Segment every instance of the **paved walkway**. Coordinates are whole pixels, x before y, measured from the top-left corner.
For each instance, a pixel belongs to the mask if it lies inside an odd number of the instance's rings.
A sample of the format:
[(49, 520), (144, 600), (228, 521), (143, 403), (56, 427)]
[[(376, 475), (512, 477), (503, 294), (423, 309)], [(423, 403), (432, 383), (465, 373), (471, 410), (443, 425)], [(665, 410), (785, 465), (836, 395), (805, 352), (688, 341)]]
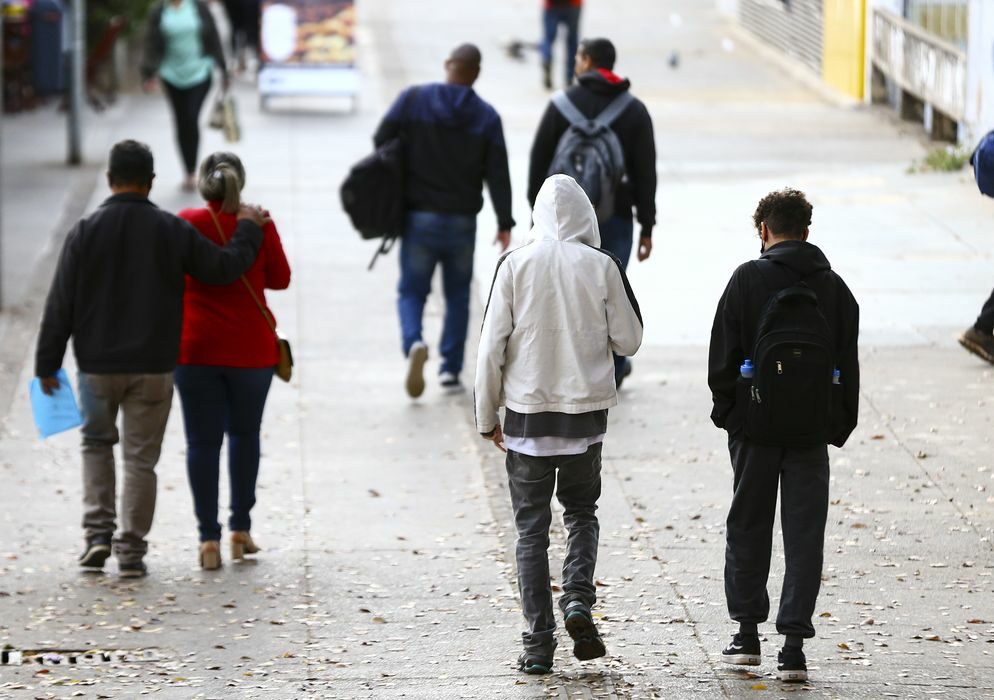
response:
[[(273, 210), (295, 271), (290, 291), (271, 295), (276, 314), (294, 342), (299, 367), (292, 385), (274, 385), (266, 417), (255, 533), (265, 549), (258, 562), (199, 572), (178, 404), (165, 442), (148, 580), (130, 583), (77, 575), (79, 487), (76, 435), (37, 442), (19, 391), (0, 437), (0, 644), (26, 650), (122, 650), (128, 658), (71, 667), (0, 665), (1, 694), (13, 697), (160, 697), (483, 698), (608, 698), (783, 697), (796, 692), (816, 698), (981, 698), (994, 694), (990, 657), (994, 641), (992, 468), (989, 455), (991, 370), (962, 353), (950, 338), (972, 318), (990, 283), (988, 208), (961, 176), (907, 176), (905, 169), (924, 149), (879, 113), (832, 107), (753, 55), (697, 0), (589, 4), (585, 26), (616, 38), (623, 54), (619, 66), (651, 105), (661, 149), (660, 223), (654, 259), (633, 267), (632, 280), (647, 314), (647, 337), (606, 442), (598, 614), (612, 656), (581, 666), (561, 643), (556, 675), (525, 679), (513, 671), (521, 623), (510, 567), (513, 538), (499, 455), (474, 433), (468, 396), (444, 398), (433, 385), (418, 403), (404, 399), (394, 309), (395, 259), (364, 272), (371, 249), (348, 229), (335, 194), (345, 167), (365, 152), (379, 113), (403, 84), (436, 78), (449, 45), (475, 39), (487, 59), (478, 91), (502, 110), (512, 158), (517, 220), (528, 222), (523, 183), (531, 133), (546, 96), (537, 85), (537, 67), (504, 59), (497, 37), (534, 34), (535, 2), (514, 0), (483, 6), (446, 0), (418, 4), (370, 0), (363, 3), (367, 91), (356, 115), (282, 108), (259, 114), (250, 88), (240, 85), (249, 197)], [(817, 639), (807, 647), (813, 682), (794, 688), (771, 679), (777, 638), (771, 634), (755, 677), (721, 668), (717, 656), (729, 633), (722, 592), (723, 521), (731, 483), (723, 435), (711, 427), (703, 357), (714, 303), (733, 266), (756, 253), (748, 219), (759, 195), (787, 183), (810, 189), (816, 203), (814, 236), (862, 300), (864, 385), (861, 425), (846, 451), (833, 451), (833, 493)], [(171, 210), (193, 203), (178, 192), (179, 172), (162, 99), (137, 96), (128, 107), (126, 135), (148, 141), (158, 154), (155, 201)], [(489, 246), (496, 226), (489, 208), (480, 216), (478, 275), (487, 280), (497, 253)], [(429, 309), (429, 340), (440, 327), (438, 303)], [(665, 61), (673, 49), (684, 59), (676, 72)], [(205, 150), (224, 145), (210, 132)], [(553, 556), (561, 557), (562, 533), (557, 532)], [(774, 579), (783, 571), (778, 547)]]

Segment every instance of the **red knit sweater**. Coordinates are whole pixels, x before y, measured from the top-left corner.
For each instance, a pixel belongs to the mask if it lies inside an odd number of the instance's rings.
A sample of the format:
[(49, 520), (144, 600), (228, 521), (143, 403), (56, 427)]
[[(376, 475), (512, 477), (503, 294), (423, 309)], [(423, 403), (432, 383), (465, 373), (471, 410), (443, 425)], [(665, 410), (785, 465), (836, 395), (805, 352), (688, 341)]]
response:
[[(568, 7), (582, 7), (582, 0), (568, 0)], [(552, 9), (553, 3), (549, 0), (544, 0), (544, 5), (545, 9)], [(560, 7), (564, 6), (563, 2), (558, 4), (559, 8)]]
[[(273, 333), (252, 297), (241, 280), (225, 286), (208, 285), (187, 276), (184, 299), (183, 326), (178, 364), (257, 368), (273, 366), (278, 362), (278, 351)], [(275, 224), (269, 223), (263, 228), (264, 238), (256, 260), (245, 276), (265, 306), (264, 289), (284, 290), (289, 286), (291, 273)], [(178, 215), (195, 226), (202, 235), (221, 246), (221, 240), (208, 209), (184, 209)], [(227, 240), (233, 235), (237, 220), (235, 215), (220, 212), (220, 202), (212, 202), (207, 204), (217, 213)]]

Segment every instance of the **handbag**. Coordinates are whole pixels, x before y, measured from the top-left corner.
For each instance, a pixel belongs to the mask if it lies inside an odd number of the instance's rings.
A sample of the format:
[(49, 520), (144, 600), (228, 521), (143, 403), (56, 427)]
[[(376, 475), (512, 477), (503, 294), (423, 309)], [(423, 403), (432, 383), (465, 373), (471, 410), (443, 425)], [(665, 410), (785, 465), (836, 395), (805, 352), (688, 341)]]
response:
[(232, 95), (225, 93), (222, 97), (222, 112), (223, 124), (222, 128), (225, 138), (228, 143), (236, 143), (240, 141), (241, 137), (241, 131), (240, 124), (238, 119), (236, 103)]
[(215, 99), (212, 105), (208, 122), (208, 126), (213, 129), (220, 130), (224, 129), (225, 124), (224, 119), (224, 94), (220, 93)]
[[(273, 318), (267, 311), (253, 288), (244, 275), (240, 278), (265, 319), (276, 340), (279, 358), (275, 368), (275, 375), (283, 381), (288, 383), (291, 379), (294, 362), (290, 342), (278, 332)], [(208, 205), (207, 209), (212, 218), (223, 243), (227, 245), (227, 240), (219, 220), (215, 212)]]

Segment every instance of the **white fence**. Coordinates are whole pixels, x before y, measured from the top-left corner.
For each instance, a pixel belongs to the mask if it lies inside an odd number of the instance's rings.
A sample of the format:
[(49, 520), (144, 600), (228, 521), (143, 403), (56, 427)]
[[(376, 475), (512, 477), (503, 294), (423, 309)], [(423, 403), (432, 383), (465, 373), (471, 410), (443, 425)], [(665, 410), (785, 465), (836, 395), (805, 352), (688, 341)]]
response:
[(958, 122), (963, 121), (966, 109), (967, 60), (965, 52), (892, 13), (877, 9), (873, 13), (872, 36), (872, 64), (903, 89)]

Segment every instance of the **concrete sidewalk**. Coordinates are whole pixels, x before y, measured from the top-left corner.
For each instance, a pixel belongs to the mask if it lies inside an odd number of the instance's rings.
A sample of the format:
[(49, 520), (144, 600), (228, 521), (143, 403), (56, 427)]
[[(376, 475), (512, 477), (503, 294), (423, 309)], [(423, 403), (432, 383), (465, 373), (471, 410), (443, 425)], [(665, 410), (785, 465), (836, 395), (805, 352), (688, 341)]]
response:
[[(237, 147), (248, 169), (247, 197), (272, 209), (295, 276), (290, 291), (270, 296), (282, 329), (293, 339), (298, 368), (292, 385), (274, 385), (267, 410), (255, 534), (264, 549), (257, 561), (208, 573), (196, 568), (196, 534), (184, 469), (184, 445), (178, 403), (164, 445), (147, 580), (78, 576), (79, 462), (76, 434), (37, 442), (21, 391), (3, 422), (0, 443), (0, 644), (23, 650), (128, 652), (129, 658), (86, 665), (0, 666), (0, 694), (11, 697), (129, 697), (512, 698), (694, 698), (698, 697), (979, 698), (994, 695), (994, 584), (990, 370), (951, 343), (952, 332), (968, 324), (989, 287), (988, 207), (960, 176), (909, 176), (904, 171), (924, 147), (876, 112), (834, 108), (744, 49), (722, 41), (734, 35), (698, 0), (588, 2), (584, 32), (613, 36), (621, 52), (620, 67), (651, 106), (660, 147), (660, 219), (654, 257), (630, 275), (646, 315), (647, 340), (612, 418), (605, 453), (598, 615), (611, 657), (582, 665), (570, 658), (568, 639), (560, 644), (555, 675), (523, 678), (513, 670), (522, 623), (513, 585), (513, 533), (500, 456), (474, 433), (469, 396), (443, 397), (433, 384), (418, 403), (405, 398), (394, 306), (395, 258), (364, 272), (371, 250), (349, 229), (336, 197), (346, 167), (368, 151), (370, 135), (385, 105), (408, 82), (438, 79), (446, 50), (465, 39), (479, 42), (486, 60), (478, 91), (502, 111), (511, 155), (519, 243), (528, 220), (524, 181), (532, 132), (546, 100), (535, 63), (513, 63), (501, 56), (501, 38), (537, 33), (536, 2), (519, 0), (489, 3), (365, 1), (362, 8), (365, 91), (358, 115), (335, 114), (295, 102), (259, 114), (251, 87), (237, 86), (246, 140)], [(763, 666), (753, 676), (721, 668), (717, 657), (730, 632), (722, 593), (723, 523), (731, 481), (723, 434), (711, 427), (705, 375), (706, 342), (714, 303), (734, 265), (756, 254), (748, 219), (760, 195), (785, 183), (806, 187), (816, 200), (813, 240), (823, 246), (862, 302), (864, 387), (861, 426), (845, 451), (833, 451), (833, 492), (817, 638), (807, 646), (813, 682), (795, 688), (771, 679), (778, 639), (768, 624)], [(157, 154), (156, 202), (171, 211), (197, 203), (177, 190), (180, 173), (163, 98), (135, 97), (119, 134), (149, 142)], [(488, 206), (479, 219), (478, 278), (489, 281), (497, 251), (489, 245), (497, 225)], [(437, 298), (426, 319), (432, 346), (441, 322)], [(783, 563), (778, 546), (770, 592), (777, 593)], [(217, 134), (206, 132), (202, 154), (224, 146)], [(678, 72), (665, 64), (672, 49), (684, 56)], [(561, 560), (563, 535), (557, 528), (553, 557)], [(29, 380), (31, 363), (19, 368), (18, 387)], [(107, 194), (98, 187), (89, 209)]]

